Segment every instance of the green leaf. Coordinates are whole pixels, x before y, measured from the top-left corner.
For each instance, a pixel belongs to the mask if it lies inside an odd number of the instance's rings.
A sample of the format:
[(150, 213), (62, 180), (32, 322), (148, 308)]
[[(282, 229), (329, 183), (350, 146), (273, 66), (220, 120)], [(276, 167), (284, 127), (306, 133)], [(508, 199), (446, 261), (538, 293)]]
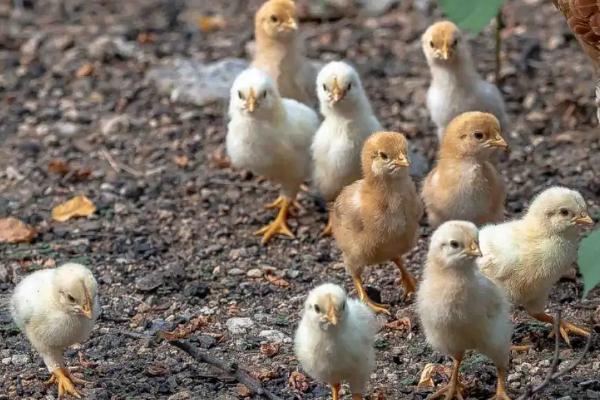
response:
[(600, 281), (600, 229), (597, 229), (581, 241), (578, 252), (578, 262), (580, 271), (583, 277), (584, 285), (584, 298)]
[(470, 32), (474, 34), (478, 34), (498, 13), (505, 0), (439, 0), (442, 8), (448, 18), (462, 29)]

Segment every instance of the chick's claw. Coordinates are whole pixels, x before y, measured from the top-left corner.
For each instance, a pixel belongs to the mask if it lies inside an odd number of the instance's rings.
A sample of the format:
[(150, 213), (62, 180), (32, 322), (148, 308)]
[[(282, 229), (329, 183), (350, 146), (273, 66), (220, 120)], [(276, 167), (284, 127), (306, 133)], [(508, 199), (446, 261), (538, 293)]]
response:
[(460, 400), (464, 400), (461, 391), (460, 385), (451, 383), (446, 386), (442, 388), (428, 397), (427, 396), (427, 400), (431, 400), (438, 399), (445, 395), (444, 400), (450, 400), (455, 399)]
[[(571, 346), (570, 341), (570, 334), (574, 334), (574, 335), (586, 337), (590, 335), (590, 332), (587, 330), (579, 327), (571, 323), (565, 321), (561, 321), (559, 329), (561, 336), (567, 345)], [(550, 332), (550, 337), (554, 337), (554, 332)]]
[(260, 229), (255, 232), (256, 235), (263, 235), (261, 242), (264, 246), (271, 238), (278, 234), (284, 235), (293, 238), (295, 237), (289, 228), (287, 224), (287, 220), (290, 204), (290, 200), (284, 199), (278, 214), (274, 221)]
[(81, 398), (81, 396), (75, 388), (74, 384), (74, 380), (78, 380), (72, 378), (69, 372), (64, 368), (58, 368), (53, 371), (50, 379), (45, 383), (49, 385), (56, 384), (58, 389), (58, 398), (63, 399), (65, 394), (73, 396), (77, 398)]

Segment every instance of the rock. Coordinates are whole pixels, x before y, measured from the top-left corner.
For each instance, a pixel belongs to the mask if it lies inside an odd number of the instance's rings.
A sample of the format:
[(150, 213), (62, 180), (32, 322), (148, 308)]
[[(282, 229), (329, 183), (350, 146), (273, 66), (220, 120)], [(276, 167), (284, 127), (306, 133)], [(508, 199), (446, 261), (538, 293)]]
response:
[(600, 392), (599, 392), (592, 390), (587, 390), (586, 393), (587, 398), (590, 399), (600, 399)]
[(29, 355), (25, 354), (15, 354), (11, 357), (11, 361), (13, 365), (22, 365), (27, 364), (31, 362)]
[(572, 397), (570, 396), (563, 396), (565, 397), (561, 397), (556, 400), (572, 400)]
[(228, 275), (232, 276), (236, 276), (243, 275), (244, 273), (244, 271), (242, 269), (238, 268), (232, 268), (227, 271)]
[(76, 124), (68, 122), (60, 122), (55, 125), (55, 129), (57, 133), (63, 136), (70, 137), (74, 136), (79, 130), (79, 128)]
[(263, 274), (262, 270), (257, 268), (253, 268), (246, 272), (247, 277), (252, 278), (260, 278), (264, 275)]
[(507, 380), (509, 383), (512, 382), (520, 381), (521, 377), (522, 377), (522, 373), (518, 372), (516, 372), (508, 375)]
[(401, 0), (360, 0), (358, 1), (363, 12), (369, 16), (374, 17), (382, 15), (397, 3)]
[(268, 342), (279, 343), (290, 343), (292, 339), (283, 333), (277, 330), (264, 330), (259, 333), (259, 337), (265, 338)]
[(117, 57), (126, 58), (133, 56), (136, 51), (136, 45), (131, 42), (125, 42), (121, 37), (113, 37), (106, 35), (100, 36), (88, 46), (88, 53), (92, 58), (103, 61), (109, 61)]
[(151, 291), (155, 289), (163, 284), (163, 278), (160, 274), (156, 273), (151, 273), (151, 274), (143, 276), (137, 279), (135, 283), (136, 288), (141, 291), (146, 292)]
[(107, 118), (103, 118), (100, 123), (101, 128), (101, 132), (105, 135), (122, 133), (126, 133), (128, 131), (130, 123), (128, 115), (115, 115)]
[(291, 279), (297, 279), (301, 272), (298, 270), (290, 269), (286, 269), (285, 272), (286, 277), (290, 278)]
[(187, 297), (197, 297), (201, 299), (206, 297), (210, 293), (210, 289), (205, 283), (198, 281), (192, 281), (185, 285), (183, 293)]
[(250, 318), (244, 317), (234, 317), (236, 318), (231, 318), (226, 321), (226, 325), (229, 332), (234, 335), (241, 334), (245, 333), (254, 326), (254, 322)]
[(4, 357), (1, 361), (1, 363), (5, 365), (9, 365), (11, 362), (11, 358), (9, 357), (5, 358)]
[(172, 101), (192, 104), (201, 106), (215, 102), (228, 100), (229, 90), (236, 76), (248, 67), (248, 62), (242, 59), (234, 58), (227, 58), (208, 65), (191, 59), (175, 58), (167, 61), (167, 64), (150, 70), (147, 75), (147, 79), (155, 85), (161, 93), (169, 95)]

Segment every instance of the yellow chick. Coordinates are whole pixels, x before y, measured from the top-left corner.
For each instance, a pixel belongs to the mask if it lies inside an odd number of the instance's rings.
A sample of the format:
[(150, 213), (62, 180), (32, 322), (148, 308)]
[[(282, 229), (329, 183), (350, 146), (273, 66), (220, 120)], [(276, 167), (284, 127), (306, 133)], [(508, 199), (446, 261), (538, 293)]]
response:
[(332, 215), (332, 228), (335, 241), (342, 252), (346, 268), (352, 278), (358, 293), (359, 298), (377, 312), (389, 313), (386, 306), (374, 302), (367, 295), (362, 283), (361, 274), (365, 266), (382, 263), (388, 261), (394, 261), (401, 271), (406, 297), (416, 291), (416, 283), (413, 277), (403, 264), (402, 256), (414, 247), (418, 233), (419, 221), (423, 214), (423, 207), (413, 182), (409, 175), (407, 150), (408, 144), (403, 134), (392, 132), (379, 132), (370, 136), (364, 144), (361, 155), (363, 178), (344, 188), (334, 203)]
[[(578, 245), (578, 229), (583, 225), (592, 225), (593, 221), (588, 214), (586, 203), (579, 192), (562, 187), (556, 186), (543, 191), (535, 198), (523, 218), (501, 224), (485, 226), (480, 233), (480, 239), (483, 256), (480, 262), (482, 272), (505, 290), (513, 304), (522, 306), (533, 317), (540, 321), (553, 324), (553, 317), (545, 313), (545, 308), (550, 291), (554, 285), (576, 260)], [(569, 333), (584, 336), (590, 335), (588, 331), (561, 319), (560, 332), (565, 342), (569, 343)]]
[(256, 50), (252, 66), (267, 72), (276, 83), (282, 97), (295, 99), (306, 104), (312, 104), (316, 101), (315, 85), (317, 70), (304, 55), (302, 44), (298, 32), (298, 24), (296, 14), (296, 8), (294, 2), (290, 0), (269, 0), (264, 3), (255, 15), (255, 26)]
[(508, 145), (501, 135), (500, 124), (496, 117), (491, 114), (479, 112), (467, 112), (456, 117), (448, 126), (442, 139), (436, 167), (426, 177), (422, 190), (422, 194), (430, 223), (434, 228), (449, 220), (458, 219), (472, 222), (479, 226), (487, 223), (500, 222), (503, 218), (506, 194), (503, 180), (494, 165), (492, 158), (497, 148), (506, 149)]
[(476, 260), (481, 254), (478, 244), (478, 230), (474, 224), (464, 221), (448, 221), (440, 226), (432, 235), (422, 282), (417, 295), (417, 308), (427, 340), (435, 349), (453, 358), (454, 365), (450, 383), (427, 399), (434, 399), (445, 395), (446, 400), (455, 398), (462, 399), (459, 380), (459, 370), (465, 351), (472, 349), (482, 353), (491, 359), (497, 367), (498, 381), (495, 400), (510, 400), (506, 392), (505, 382), (509, 364), (509, 358), (512, 330), (509, 313), (510, 304), (502, 290), (480, 272), (477, 267)]
[(450, 21), (441, 21), (430, 26), (422, 36), (422, 47), (431, 71), (432, 81), (427, 94), (427, 107), (438, 130), (438, 137), (441, 138), (448, 123), (455, 117), (462, 113), (469, 111), (479, 111), (492, 113), (497, 117), (504, 129), (506, 129), (506, 115), (504, 101), (500, 92), (496, 86), (482, 79), (474, 67), (469, 48), (458, 27)]

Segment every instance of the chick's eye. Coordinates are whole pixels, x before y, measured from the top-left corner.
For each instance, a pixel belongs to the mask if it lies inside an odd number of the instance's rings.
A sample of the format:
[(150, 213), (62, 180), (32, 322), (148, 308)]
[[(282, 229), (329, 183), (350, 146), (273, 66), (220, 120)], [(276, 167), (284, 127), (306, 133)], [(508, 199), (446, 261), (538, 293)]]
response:
[(383, 152), (379, 152), (379, 157), (384, 160), (388, 160), (388, 156), (387, 154)]
[(322, 86), (323, 90), (327, 92), (328, 90), (327, 86), (325, 85), (327, 84), (323, 84)]
[(321, 312), (320, 307), (316, 304), (315, 303), (314, 308), (317, 313), (320, 313)]
[(263, 95), (261, 95), (263, 99), (267, 97), (267, 91), (266, 90), (261, 94)]
[(238, 95), (239, 99), (244, 99), (244, 97), (241, 91), (238, 91)]
[(431, 48), (434, 48), (435, 46), (434, 42), (433, 41), (429, 41), (431, 42), (429, 43)]
[(456, 38), (455, 38), (452, 43), (452, 46), (455, 47), (456, 47), (458, 43), (458, 39)]
[(352, 87), (352, 83), (348, 83), (347, 90), (348, 91), (350, 91)]
[(560, 208), (560, 212), (559, 210), (561, 216), (568, 216), (569, 214), (569, 213), (568, 209), (562, 208), (561, 210)]
[(69, 302), (73, 303), (75, 302), (75, 298), (71, 295), (69, 294), (68, 293), (67, 298), (69, 301)]
[(484, 134), (481, 132), (476, 132), (472, 135), (478, 140), (482, 140), (484, 138)]
[(278, 20), (277, 16), (275, 15), (271, 15), (270, 20), (273, 22), (277, 22)]
[(449, 243), (451, 247), (455, 249), (459, 248), (459, 243), (457, 241), (453, 240), (452, 239)]

